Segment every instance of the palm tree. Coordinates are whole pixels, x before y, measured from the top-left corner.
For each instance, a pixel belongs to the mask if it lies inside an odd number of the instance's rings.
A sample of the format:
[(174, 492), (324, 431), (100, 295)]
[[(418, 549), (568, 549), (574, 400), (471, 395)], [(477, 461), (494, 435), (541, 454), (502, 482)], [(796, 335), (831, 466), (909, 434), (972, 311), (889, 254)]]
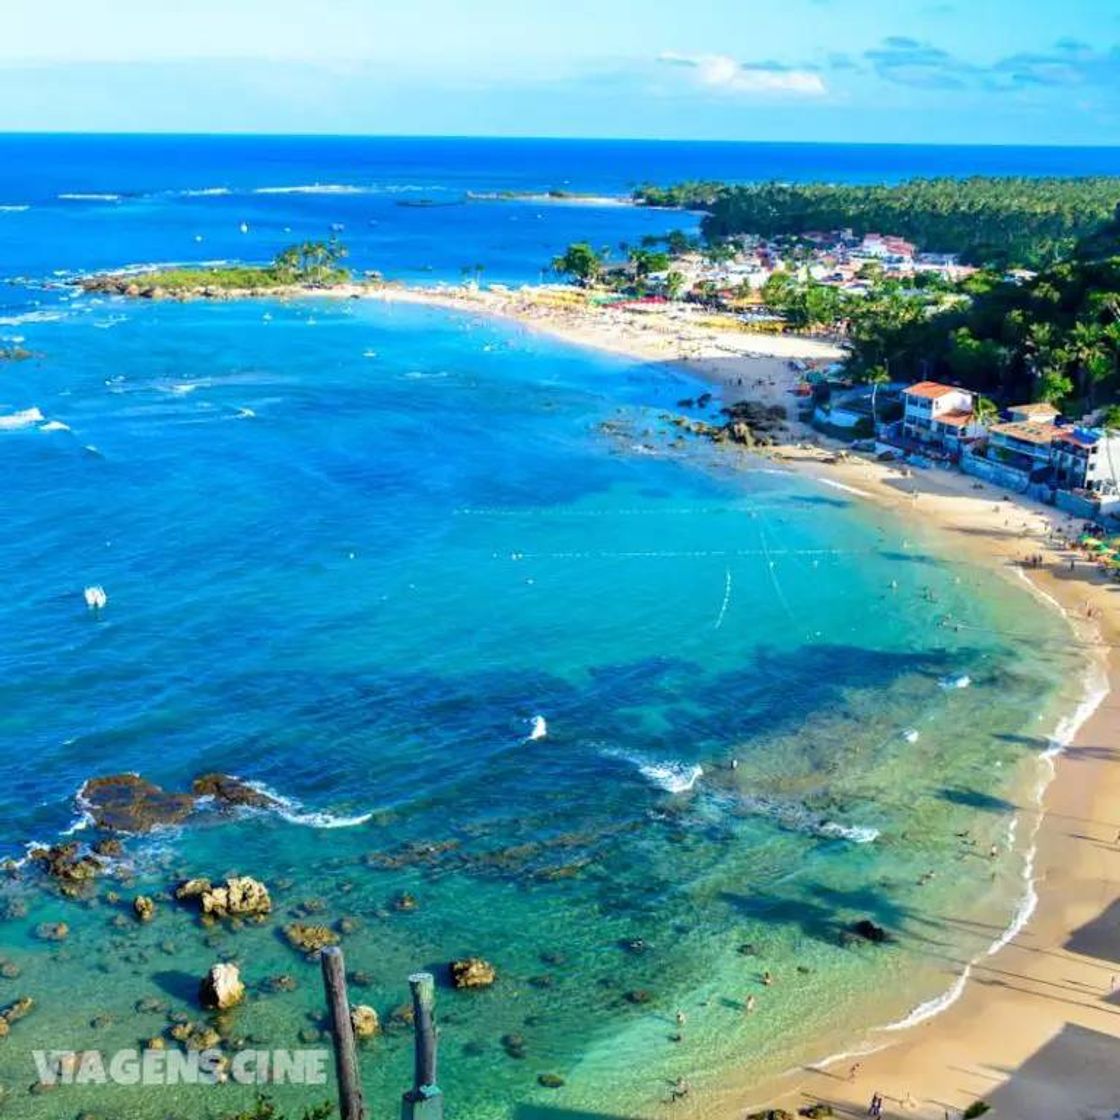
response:
[(890, 376), (888, 370), (883, 366), (874, 366), (866, 372), (865, 381), (872, 386), (871, 399), (872, 420), (874, 427), (878, 424), (876, 407), (877, 393), (880, 386), (890, 382)]
[(992, 400), (983, 396), (978, 396), (975, 400), (973, 412), (975, 422), (982, 427), (988, 427), (998, 416), (998, 409)]

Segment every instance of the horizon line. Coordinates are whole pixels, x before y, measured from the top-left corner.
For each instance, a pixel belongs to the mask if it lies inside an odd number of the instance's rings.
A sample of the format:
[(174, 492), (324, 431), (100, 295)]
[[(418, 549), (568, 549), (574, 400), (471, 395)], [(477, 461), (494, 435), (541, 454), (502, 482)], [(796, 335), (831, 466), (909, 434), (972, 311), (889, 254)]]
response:
[(297, 132), (236, 130), (204, 131), (91, 129), (92, 130), (59, 129), (0, 129), (0, 139), (50, 137), (121, 138), (264, 139), (355, 140), (431, 140), (631, 144), (699, 145), (725, 145), (767, 147), (834, 147), (956, 149), (1012, 149), (1046, 151), (1120, 151), (1120, 144), (1036, 144), (1005, 141), (999, 142), (964, 141), (959, 143), (931, 142), (824, 140), (761, 140), (726, 138), (697, 139), (684, 137), (598, 136), (425, 133), (397, 133)]

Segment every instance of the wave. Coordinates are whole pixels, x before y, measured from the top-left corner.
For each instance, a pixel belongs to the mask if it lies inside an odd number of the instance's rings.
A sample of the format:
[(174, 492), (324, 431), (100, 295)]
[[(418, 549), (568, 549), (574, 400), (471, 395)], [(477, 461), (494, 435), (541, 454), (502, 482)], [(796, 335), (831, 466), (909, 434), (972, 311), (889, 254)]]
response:
[(0, 415), (0, 431), (8, 431), (21, 429), (42, 423), (45, 419), (38, 407), (33, 407), (5, 415)]
[(42, 424), (38, 429), (43, 432), (70, 431), (72, 430), (68, 425), (61, 421), (55, 420), (51, 420)]
[(673, 760), (651, 760), (639, 754), (613, 750), (603, 751), (604, 756), (627, 762), (636, 767), (639, 773), (654, 785), (666, 792), (674, 794), (691, 791), (704, 772), (701, 766)]
[(0, 212), (7, 213), (18, 213), (27, 211), (31, 208), (30, 205), (24, 204), (2, 204), (0, 207)]
[(186, 189), (170, 193), (180, 197), (214, 197), (230, 195), (232, 190), (226, 187), (209, 187), (211, 188)]
[(376, 188), (344, 184), (315, 184), (280, 186), (271, 186), (254, 188), (251, 193), (259, 195), (309, 194), (336, 194), (340, 195), (376, 193)]
[(0, 316), (0, 326), (17, 326), (29, 323), (40, 323), (62, 321), (68, 317), (65, 312), (42, 310), (36, 310), (8, 316)]
[(246, 785), (270, 799), (275, 804), (264, 812), (272, 811), (291, 824), (309, 827), (332, 829), (355, 827), (366, 823), (374, 816), (372, 811), (361, 814), (347, 816), (337, 815), (324, 811), (309, 810), (298, 800), (284, 796), (261, 782), (239, 779)]
[(107, 192), (65, 192), (57, 195), (58, 200), (73, 201), (85, 201), (118, 202), (123, 198), (120, 194)]

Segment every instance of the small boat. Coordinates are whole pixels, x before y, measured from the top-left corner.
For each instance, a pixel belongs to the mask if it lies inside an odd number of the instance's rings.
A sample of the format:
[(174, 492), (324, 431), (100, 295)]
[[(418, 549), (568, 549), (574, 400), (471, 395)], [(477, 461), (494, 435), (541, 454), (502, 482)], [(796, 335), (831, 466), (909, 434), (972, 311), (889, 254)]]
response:
[(247, 222), (242, 221), (239, 228), (242, 234), (247, 234), (249, 231), (249, 226)]
[(106, 592), (100, 585), (93, 585), (85, 587), (83, 595), (88, 608), (92, 610), (100, 610), (106, 606), (108, 599)]

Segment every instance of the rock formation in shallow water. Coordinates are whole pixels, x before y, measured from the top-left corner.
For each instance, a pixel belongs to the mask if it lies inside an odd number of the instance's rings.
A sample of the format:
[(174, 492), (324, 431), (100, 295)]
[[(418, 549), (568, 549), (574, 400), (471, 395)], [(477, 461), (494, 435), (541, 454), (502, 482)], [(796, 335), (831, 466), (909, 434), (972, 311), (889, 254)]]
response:
[(208, 1010), (227, 1010), (236, 1006), (244, 1000), (245, 988), (236, 965), (228, 962), (214, 964), (201, 982), (199, 990), (199, 1001), (202, 1007)]
[(135, 774), (119, 774), (87, 780), (81, 790), (80, 799), (96, 826), (113, 832), (146, 833), (160, 825), (172, 825), (181, 823), (194, 811), (195, 799), (192, 795), (169, 792)]
[(233, 807), (238, 806), (266, 809), (277, 807), (277, 801), (248, 783), (235, 777), (221, 773), (210, 773), (197, 777), (192, 784), (192, 793), (197, 797), (211, 797), (220, 804)]
[(492, 964), (478, 957), (472, 957), (452, 961), (450, 965), (450, 974), (453, 985), (459, 989), (465, 989), (487, 987), (493, 984), (497, 977), (496, 970)]

